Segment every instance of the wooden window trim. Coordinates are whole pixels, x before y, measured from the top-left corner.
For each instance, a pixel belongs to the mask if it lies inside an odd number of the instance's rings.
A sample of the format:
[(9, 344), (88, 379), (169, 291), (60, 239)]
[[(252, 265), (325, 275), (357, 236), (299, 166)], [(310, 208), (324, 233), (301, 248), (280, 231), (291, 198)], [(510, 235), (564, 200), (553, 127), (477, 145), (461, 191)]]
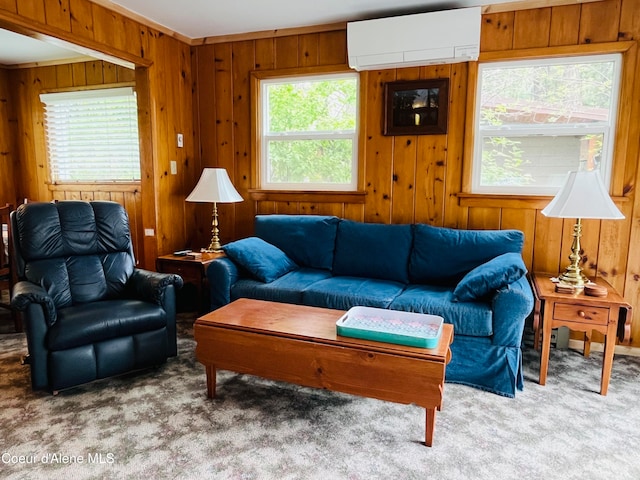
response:
[[(505, 208), (527, 209), (543, 210), (554, 197), (542, 195), (518, 195), (496, 194), (487, 194), (457, 193), (458, 202), (461, 207)], [(629, 197), (622, 196), (612, 197), (613, 201), (619, 206), (630, 201)]]
[(66, 192), (70, 191), (77, 192), (84, 192), (88, 191), (95, 192), (128, 192), (135, 193), (141, 191), (141, 181), (135, 182), (111, 182), (113, 183), (103, 182), (63, 183), (48, 184), (48, 189), (53, 192), (59, 191)]
[(292, 191), (249, 189), (250, 198), (254, 201), (298, 202), (325, 203), (365, 204), (366, 191), (361, 191), (352, 192), (344, 191)]

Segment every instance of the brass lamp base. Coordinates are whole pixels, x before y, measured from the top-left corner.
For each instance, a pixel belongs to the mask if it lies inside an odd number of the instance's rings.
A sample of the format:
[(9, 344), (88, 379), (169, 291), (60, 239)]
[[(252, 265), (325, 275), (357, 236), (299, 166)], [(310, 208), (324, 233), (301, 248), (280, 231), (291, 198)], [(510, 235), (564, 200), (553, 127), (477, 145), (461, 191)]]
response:
[(567, 283), (572, 285), (576, 288), (584, 288), (585, 284), (589, 283), (588, 277), (582, 273), (581, 268), (577, 271), (573, 270), (571, 265), (558, 277), (561, 282)]
[(212, 229), (211, 233), (212, 235), (210, 245), (205, 249), (201, 249), (201, 252), (214, 253), (218, 253), (223, 252), (221, 243), (219, 239), (218, 216), (217, 205), (214, 201), (213, 205), (212, 222)]
[(579, 263), (582, 258), (580, 252), (581, 223), (581, 219), (579, 217), (574, 225), (573, 236), (573, 240), (569, 257), (571, 262), (564, 272), (559, 276), (559, 280), (572, 285), (576, 288), (584, 288), (585, 284), (589, 283), (588, 277), (583, 273)]

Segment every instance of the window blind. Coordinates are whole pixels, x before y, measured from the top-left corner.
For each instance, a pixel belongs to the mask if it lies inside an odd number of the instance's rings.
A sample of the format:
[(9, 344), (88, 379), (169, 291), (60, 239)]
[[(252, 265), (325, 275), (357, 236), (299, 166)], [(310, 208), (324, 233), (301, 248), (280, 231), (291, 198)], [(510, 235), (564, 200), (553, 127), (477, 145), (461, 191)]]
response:
[(137, 107), (135, 93), (132, 87), (115, 88), (41, 94), (40, 98), (45, 110), (45, 124), (49, 164), (52, 181), (57, 182), (132, 181), (140, 180), (140, 164)]

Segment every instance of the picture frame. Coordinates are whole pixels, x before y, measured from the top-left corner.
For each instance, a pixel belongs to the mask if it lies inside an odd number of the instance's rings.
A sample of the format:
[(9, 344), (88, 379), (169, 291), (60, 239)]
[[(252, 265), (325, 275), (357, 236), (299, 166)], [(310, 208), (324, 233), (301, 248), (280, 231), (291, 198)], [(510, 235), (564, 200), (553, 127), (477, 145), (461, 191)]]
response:
[(429, 79), (427, 80), (401, 81), (386, 83), (384, 87), (384, 102), (383, 135), (414, 135), (447, 134), (448, 106), (448, 79)]

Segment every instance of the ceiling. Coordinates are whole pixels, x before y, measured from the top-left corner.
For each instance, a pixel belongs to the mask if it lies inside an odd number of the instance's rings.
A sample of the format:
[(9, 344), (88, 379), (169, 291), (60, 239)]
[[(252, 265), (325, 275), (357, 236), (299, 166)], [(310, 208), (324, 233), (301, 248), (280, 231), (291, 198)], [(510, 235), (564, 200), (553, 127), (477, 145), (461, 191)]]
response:
[(0, 29), (0, 65), (7, 66), (14, 66), (26, 64), (55, 62), (63, 60), (67, 61), (81, 57), (82, 55), (75, 51), (69, 50), (26, 36), (22, 35), (6, 30)]
[(501, 3), (513, 3), (513, 0), (309, 0), (117, 0), (97, 0), (97, 3), (117, 5), (191, 39), (271, 30), (320, 25), (395, 15)]
[[(92, 0), (97, 3), (131, 15), (135, 18), (162, 26), (188, 39), (193, 39), (304, 27), (403, 14), (504, 3), (515, 3), (511, 0), (300, 0)], [(81, 57), (79, 53), (26, 36), (0, 29), (0, 65), (11, 67), (47, 63), (72, 61)]]

